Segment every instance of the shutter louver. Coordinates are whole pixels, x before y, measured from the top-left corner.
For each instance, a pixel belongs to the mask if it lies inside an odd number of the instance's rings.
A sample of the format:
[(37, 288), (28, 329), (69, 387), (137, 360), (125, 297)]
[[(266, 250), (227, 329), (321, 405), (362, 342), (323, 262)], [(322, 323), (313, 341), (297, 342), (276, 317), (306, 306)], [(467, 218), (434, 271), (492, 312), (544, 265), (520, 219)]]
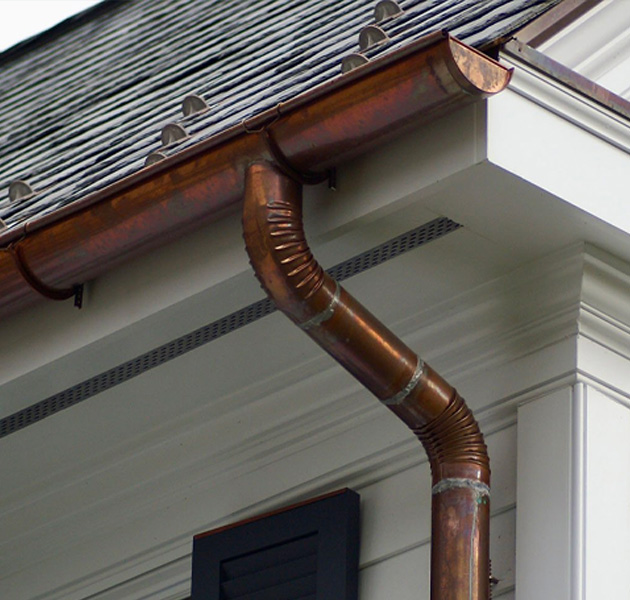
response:
[(317, 534), (312, 535), (267, 548), (239, 557), (224, 561), (221, 565), (221, 600), (296, 600), (304, 598), (315, 598), (317, 562)]
[(195, 536), (193, 549), (192, 600), (357, 600), (359, 521), (359, 497), (355, 492), (346, 489), (298, 505)]

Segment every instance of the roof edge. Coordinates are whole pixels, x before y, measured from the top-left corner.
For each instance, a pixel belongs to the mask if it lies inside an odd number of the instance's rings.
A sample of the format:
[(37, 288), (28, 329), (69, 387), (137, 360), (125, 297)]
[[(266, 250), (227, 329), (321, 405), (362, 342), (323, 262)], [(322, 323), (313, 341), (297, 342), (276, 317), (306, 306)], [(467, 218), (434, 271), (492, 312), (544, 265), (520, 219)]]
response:
[(630, 101), (595, 82), (530, 46), (514, 38), (503, 47), (503, 51), (509, 56), (522, 61), (526, 64), (572, 90), (625, 118), (630, 120)]
[(98, 15), (108, 11), (116, 5), (116, 0), (101, 0), (100, 2), (86, 8), (79, 12), (69, 16), (61, 21), (42, 31), (20, 41), (0, 52), (0, 64), (7, 60), (13, 60), (16, 56), (27, 52), (50, 41), (50, 40), (87, 21), (92, 21)]
[(545, 12), (518, 31), (513, 36), (521, 42), (535, 48), (541, 45), (561, 30), (578, 19), (604, 0), (563, 0), (557, 5)]

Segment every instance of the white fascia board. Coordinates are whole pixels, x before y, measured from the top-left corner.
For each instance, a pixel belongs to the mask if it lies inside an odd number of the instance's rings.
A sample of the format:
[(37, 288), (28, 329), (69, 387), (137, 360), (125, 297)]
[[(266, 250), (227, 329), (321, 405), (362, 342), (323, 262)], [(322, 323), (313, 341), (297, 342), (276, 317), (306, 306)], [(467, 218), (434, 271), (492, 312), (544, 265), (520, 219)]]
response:
[[(488, 103), (487, 134), (488, 161), (546, 191), (583, 214), (584, 223), (600, 221), (608, 227), (600, 230), (600, 236), (589, 240), (597, 245), (608, 246), (606, 230), (618, 229), (626, 235), (630, 234), (630, 207), (627, 202), (628, 173), (630, 168), (630, 122), (581, 95), (568, 89), (544, 74), (508, 55), (501, 55), (501, 61), (515, 68), (508, 90), (490, 99)], [(617, 249), (625, 259), (630, 257), (630, 250), (621, 246)]]

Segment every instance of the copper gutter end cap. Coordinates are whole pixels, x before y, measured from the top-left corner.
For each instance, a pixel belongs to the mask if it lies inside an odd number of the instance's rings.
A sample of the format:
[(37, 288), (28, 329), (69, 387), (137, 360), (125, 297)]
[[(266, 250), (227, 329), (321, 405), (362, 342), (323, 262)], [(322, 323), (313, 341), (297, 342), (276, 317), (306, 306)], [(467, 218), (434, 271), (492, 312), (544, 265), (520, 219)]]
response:
[(511, 78), (513, 70), (506, 67), (484, 54), (454, 38), (449, 36), (449, 47), (453, 63), (449, 65), (453, 77), (461, 86), (465, 90), (475, 94), (492, 95), (502, 91), (508, 84)]

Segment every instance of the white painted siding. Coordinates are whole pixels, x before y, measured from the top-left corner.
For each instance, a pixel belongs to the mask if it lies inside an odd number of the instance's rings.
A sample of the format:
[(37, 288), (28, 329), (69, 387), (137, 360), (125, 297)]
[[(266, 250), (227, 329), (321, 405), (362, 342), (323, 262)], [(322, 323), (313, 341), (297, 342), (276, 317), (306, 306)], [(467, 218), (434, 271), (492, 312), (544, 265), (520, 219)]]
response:
[[(26, 456), (37, 446), (49, 471), (30, 481), (27, 473), (11, 472), (13, 494), (3, 490), (2, 543), (13, 551), (2, 552), (7, 599), (78, 600), (91, 594), (95, 600), (139, 600), (151, 589), (156, 600), (184, 598), (188, 592), (192, 534), (340, 487), (354, 488), (363, 496), (361, 598), (381, 597), (383, 588), (402, 596), (429, 592), (425, 580), (428, 566), (430, 478), (422, 449), (407, 429), (277, 315), (227, 338), (226, 343), (181, 358), (9, 438), (11, 451)], [(493, 467), (492, 550), (495, 575), (501, 580), (496, 592), (509, 598), (515, 583), (516, 457), (516, 405), (562, 386), (576, 365), (576, 319), (583, 272), (583, 249), (578, 246), (476, 287), (447, 302), (393, 324), (414, 348), (430, 348), (428, 359), (457, 385), (479, 416), (489, 444)], [(216, 397), (206, 386), (212, 354), (219, 346), (235, 362), (239, 345), (247, 342), (253, 334), (252, 357), (263, 343), (274, 361), (276, 337), (283, 335), (294, 358), (288, 370), (275, 373), (237, 392)], [(146, 406), (171, 416), (165, 425), (146, 429), (140, 438), (121, 439), (103, 452), (97, 452), (109, 414), (127, 414), (124, 428), (145, 418)], [(62, 426), (67, 435), (51, 446), (44, 431)], [(70, 460), (78, 443), (86, 453), (78, 462)], [(183, 374), (186, 379), (181, 398), (174, 393)], [(57, 459), (66, 445), (65, 464)], [(194, 411), (186, 408), (198, 395)], [(359, 281), (356, 287), (369, 287), (369, 281)]]

